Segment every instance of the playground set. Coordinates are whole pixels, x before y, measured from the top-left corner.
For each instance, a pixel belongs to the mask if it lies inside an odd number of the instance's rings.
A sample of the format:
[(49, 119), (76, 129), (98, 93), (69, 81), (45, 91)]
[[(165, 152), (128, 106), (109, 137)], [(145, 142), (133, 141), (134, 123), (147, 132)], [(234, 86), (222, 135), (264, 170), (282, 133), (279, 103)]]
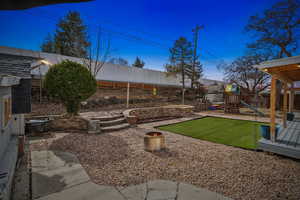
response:
[(261, 112), (256, 108), (248, 104), (240, 98), (242, 97), (240, 87), (234, 84), (229, 84), (227, 85), (226, 86), (224, 96), (224, 113), (235, 114), (239, 114), (240, 112), (240, 108), (242, 105), (252, 110), (260, 116), (264, 116), (264, 113)]

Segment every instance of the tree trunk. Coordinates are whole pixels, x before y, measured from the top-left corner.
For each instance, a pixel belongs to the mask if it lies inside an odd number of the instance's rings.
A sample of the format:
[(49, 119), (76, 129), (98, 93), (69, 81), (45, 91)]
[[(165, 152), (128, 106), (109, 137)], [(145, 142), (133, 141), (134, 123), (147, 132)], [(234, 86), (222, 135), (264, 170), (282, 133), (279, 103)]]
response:
[(185, 102), (184, 99), (185, 101), (185, 73), (184, 68), (184, 64), (182, 61), (181, 65), (182, 77), (182, 104), (186, 103)]

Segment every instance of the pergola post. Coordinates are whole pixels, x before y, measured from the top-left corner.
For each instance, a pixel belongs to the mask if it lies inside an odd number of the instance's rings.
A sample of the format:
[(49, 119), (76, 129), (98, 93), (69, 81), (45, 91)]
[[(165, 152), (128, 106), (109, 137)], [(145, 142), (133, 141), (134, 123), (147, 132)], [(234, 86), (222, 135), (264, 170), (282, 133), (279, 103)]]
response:
[(293, 91), (294, 86), (292, 82), (290, 89), (289, 98), (289, 112), (292, 113), (293, 112), (294, 100), (294, 89)]
[(287, 100), (288, 96), (286, 95), (288, 95), (287, 91), (288, 89), (287, 82), (284, 82), (284, 87), (283, 102), (283, 115), (282, 113), (283, 127), (286, 128), (287, 126), (287, 122), (286, 124), (287, 118)]
[(277, 79), (276, 76), (272, 76), (271, 85), (270, 105), (270, 127), (271, 141), (274, 142), (275, 142), (275, 138), (276, 124), (276, 120), (275, 122), (276, 116), (276, 83)]

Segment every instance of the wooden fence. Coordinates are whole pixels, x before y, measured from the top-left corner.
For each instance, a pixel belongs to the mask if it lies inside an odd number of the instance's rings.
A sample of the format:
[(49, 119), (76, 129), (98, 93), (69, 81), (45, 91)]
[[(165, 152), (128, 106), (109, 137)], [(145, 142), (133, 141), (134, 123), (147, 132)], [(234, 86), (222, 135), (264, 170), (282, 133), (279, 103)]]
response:
[[(130, 83), (130, 88), (135, 88), (149, 90), (153, 90), (153, 88), (162, 88), (180, 88), (180, 86), (172, 86), (156, 85), (152, 84), (138, 83)], [(98, 87), (99, 88), (127, 88), (127, 82), (123, 82), (105, 81), (97, 81)]]

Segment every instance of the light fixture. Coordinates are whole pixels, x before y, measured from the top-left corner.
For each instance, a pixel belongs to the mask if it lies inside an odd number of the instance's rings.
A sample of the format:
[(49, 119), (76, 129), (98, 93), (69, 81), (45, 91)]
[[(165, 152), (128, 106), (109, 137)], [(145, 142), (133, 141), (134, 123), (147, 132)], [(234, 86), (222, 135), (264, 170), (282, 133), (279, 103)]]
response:
[(41, 60), (41, 64), (42, 63), (46, 65), (51, 65), (51, 63), (49, 61), (45, 60)]
[(266, 68), (262, 70), (265, 72), (268, 72), (268, 69)]

